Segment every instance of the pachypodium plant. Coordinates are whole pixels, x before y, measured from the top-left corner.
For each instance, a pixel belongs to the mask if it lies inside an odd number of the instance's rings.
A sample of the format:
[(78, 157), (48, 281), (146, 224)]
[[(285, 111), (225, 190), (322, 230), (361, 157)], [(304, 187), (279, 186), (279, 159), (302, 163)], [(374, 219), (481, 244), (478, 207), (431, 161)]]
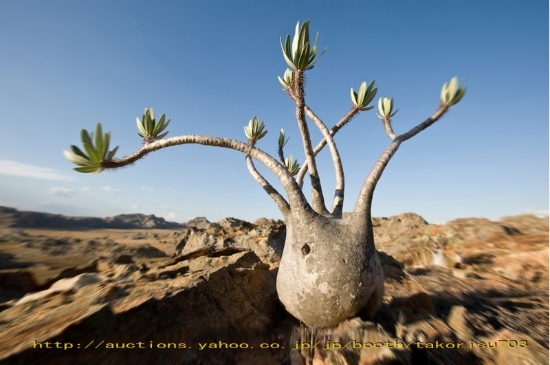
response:
[[(287, 229), (285, 245), (277, 277), (277, 290), (279, 298), (289, 312), (308, 326), (330, 327), (359, 314), (371, 318), (380, 306), (384, 291), (383, 271), (375, 248), (371, 211), (374, 190), (386, 166), (401, 144), (433, 124), (464, 97), (466, 88), (454, 78), (443, 86), (438, 107), (432, 116), (403, 134), (394, 133), (391, 122), (396, 113), (393, 109), (393, 99), (385, 97), (379, 99), (377, 112), (391, 141), (364, 181), (353, 210), (344, 219), (342, 214), (345, 186), (344, 173), (339, 153), (334, 140), (336, 133), (359, 113), (370, 110), (377, 91), (374, 81), (361, 83), (357, 93), (351, 88), (351, 109), (330, 130), (305, 102), (304, 85), (304, 73), (312, 68), (319, 59), (317, 55), (316, 40), (311, 45), (309, 37), (309, 21), (297, 24), (292, 43), (289, 36), (280, 41), (284, 59), (289, 67), (279, 81), (294, 104), (297, 123), (304, 149), (305, 159), (302, 165), (290, 155), (285, 159), (283, 151), (288, 139), (281, 129), (277, 143), (278, 160), (257, 147), (256, 143), (266, 135), (265, 124), (254, 117), (245, 128), (246, 142), (226, 138), (195, 135), (185, 135), (164, 139), (167, 133), (160, 134), (167, 125), (164, 114), (156, 124), (152, 109), (146, 110), (142, 119), (137, 122), (139, 134), (146, 141), (140, 149), (126, 157), (114, 159), (115, 150), (108, 152), (109, 133), (103, 139), (100, 124), (96, 130), (96, 143), (94, 147), (86, 131), (81, 134), (87, 155), (72, 145), (73, 153), (65, 151), (66, 158), (79, 166), (78, 172), (96, 172), (106, 169), (115, 169), (131, 164), (152, 152), (171, 146), (187, 144), (199, 144), (237, 150), (244, 154), (247, 167), (253, 177), (273, 200), (284, 217)], [(335, 189), (330, 208), (326, 204), (317, 168), (316, 156), (328, 144), (335, 171)], [(274, 188), (256, 169), (254, 160), (261, 162), (275, 174), (285, 191), (286, 197)], [(323, 138), (313, 146), (306, 115), (320, 131)], [(311, 180), (311, 202), (305, 197), (302, 187), (306, 172)]]

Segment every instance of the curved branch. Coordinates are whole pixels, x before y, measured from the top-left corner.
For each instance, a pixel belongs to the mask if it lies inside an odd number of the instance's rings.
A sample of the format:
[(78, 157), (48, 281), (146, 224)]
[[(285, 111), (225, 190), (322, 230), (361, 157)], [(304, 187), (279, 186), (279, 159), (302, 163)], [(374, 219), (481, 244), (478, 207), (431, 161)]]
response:
[(449, 110), (450, 106), (446, 105), (441, 105), (433, 115), (425, 121), (407, 132), (399, 136), (399, 139), (403, 142), (413, 137), (417, 134), (430, 126), (437, 121), (441, 117)]
[(123, 158), (114, 160), (107, 160), (100, 162), (103, 169), (113, 169), (129, 165), (137, 161), (152, 152), (164, 148), (177, 145), (190, 144), (199, 144), (218, 147), (227, 148), (239, 151), (251, 156), (261, 162), (275, 174), (282, 184), (288, 196), (291, 208), (303, 211), (309, 210), (310, 206), (297, 183), (287, 170), (275, 159), (263, 151), (242, 142), (226, 138), (214, 137), (195, 135), (185, 135), (183, 136), (173, 137), (148, 144), (132, 154)]
[(314, 113), (306, 104), (305, 109), (307, 114), (314, 122), (318, 126), (329, 146), (334, 166), (336, 178), (336, 182), (335, 193), (331, 210), (331, 214), (337, 218), (341, 218), (344, 199), (345, 183), (344, 174), (341, 159), (335, 143), (327, 127)]
[(288, 203), (272, 185), (268, 183), (266, 179), (259, 173), (255, 167), (251, 157), (247, 154), (246, 159), (247, 166), (249, 171), (254, 178), (262, 187), (266, 192), (274, 201), (283, 215), (286, 221), (290, 212), (290, 207)]
[(319, 175), (317, 169), (314, 152), (313, 151), (308, 127), (305, 119), (304, 110), (305, 105), (304, 88), (304, 71), (298, 70), (294, 72), (294, 81), (292, 85), (294, 89), (292, 92), (296, 107), (296, 117), (301, 134), (309, 173), (311, 179), (312, 189), (312, 206), (315, 211), (321, 214), (330, 214), (326, 208)]
[(397, 136), (394, 132), (391, 125), (391, 120), (388, 116), (388, 118), (383, 120), (383, 122), (386, 133), (390, 138), (390, 139), (394, 140)]
[[(344, 117), (334, 125), (330, 131), (330, 135), (333, 136), (346, 124), (352, 120), (359, 112), (360, 108), (356, 106), (353, 106)], [(307, 160), (300, 170), (296, 177), (296, 181), (301, 188), (303, 184), (303, 179), (308, 168)], [(318, 144), (313, 151), (315, 157), (321, 150), (322, 150), (327, 143), (327, 141), (324, 137)]]
[(411, 138), (437, 121), (448, 110), (449, 106), (441, 105), (433, 115), (422, 123), (403, 134), (396, 137), (380, 157), (367, 177), (361, 189), (359, 196), (352, 214), (352, 224), (364, 225), (369, 223), (371, 219), (371, 209), (373, 194), (377, 183), (381, 177), (384, 170), (390, 160), (398, 149), (401, 143)]

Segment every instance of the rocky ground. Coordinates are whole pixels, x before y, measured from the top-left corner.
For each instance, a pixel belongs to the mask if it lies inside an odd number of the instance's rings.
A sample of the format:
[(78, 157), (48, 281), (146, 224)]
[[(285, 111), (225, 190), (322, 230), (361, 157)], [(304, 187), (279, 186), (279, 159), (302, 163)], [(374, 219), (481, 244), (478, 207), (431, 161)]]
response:
[[(416, 214), (408, 213), (388, 218), (373, 218), (376, 241), (386, 276), (384, 304), (372, 323), (357, 317), (331, 329), (311, 329), (303, 327), (287, 313), (277, 299), (275, 281), (286, 232), (284, 222), (264, 219), (251, 223), (229, 218), (216, 223), (200, 218), (176, 228), (155, 229), (77, 228), (51, 229), (41, 217), (39, 228), (21, 227), (15, 219), (0, 219), (4, 226), (0, 230), (0, 364), (419, 364), (548, 364), (548, 219), (527, 215), (504, 218), (497, 222), (477, 218), (459, 219), (443, 225), (430, 225)], [(145, 215), (148, 222), (167, 225)]]

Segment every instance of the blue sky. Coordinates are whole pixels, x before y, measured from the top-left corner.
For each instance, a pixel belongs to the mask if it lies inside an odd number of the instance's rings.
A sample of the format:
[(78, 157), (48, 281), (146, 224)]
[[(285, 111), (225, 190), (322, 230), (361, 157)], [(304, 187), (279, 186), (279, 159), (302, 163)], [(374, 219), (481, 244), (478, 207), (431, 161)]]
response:
[[(284, 151), (303, 160), (304, 152), (294, 116), (294, 106), (276, 79), (287, 69), (278, 39), (294, 32), (296, 22), (311, 19), (311, 33), (319, 32), (318, 47), (329, 49), (313, 69), (307, 72), (306, 102), (330, 128), (351, 108), (350, 87), (356, 90), (363, 81), (377, 80), (378, 96), (390, 96), (399, 110), (392, 123), (397, 134), (404, 133), (430, 116), (437, 108), (441, 86), (455, 76), (464, 79), (469, 88), (465, 98), (437, 123), (402, 145), (382, 176), (374, 195), (373, 216), (388, 216), (415, 211), (433, 224), (461, 217), (485, 217), (491, 219), (523, 213), (548, 214), (549, 197), (548, 100), (548, 2), (543, 0), (519, 1), (396, 1), (20, 1), (1, 1), (3, 19), (0, 23), (0, 104), (2, 111), (0, 142), (0, 205), (69, 215), (106, 216), (127, 213), (155, 214), (180, 223), (200, 215), (214, 221), (230, 216), (252, 221), (260, 217), (282, 218), (275, 205), (247, 171), (242, 153), (214, 147), (184, 145), (158, 151), (128, 168), (93, 175), (77, 173), (61, 153), (72, 144), (80, 145), (80, 129), (93, 129), (98, 121), (112, 134), (112, 146), (120, 145), (118, 158), (141, 148), (134, 119), (149, 107), (171, 119), (168, 136), (199, 134), (246, 140), (242, 127), (255, 116), (266, 123), (269, 134), (256, 146), (275, 156), (278, 132), (282, 127), (291, 138)], [(346, 211), (352, 210), (365, 177), (390, 141), (373, 110), (362, 113), (336, 135), (346, 174)], [(328, 148), (317, 156), (325, 195), (331, 197), (335, 181)], [(266, 178), (282, 191), (273, 174), (258, 166)], [(321, 137), (310, 123), (315, 145)]]

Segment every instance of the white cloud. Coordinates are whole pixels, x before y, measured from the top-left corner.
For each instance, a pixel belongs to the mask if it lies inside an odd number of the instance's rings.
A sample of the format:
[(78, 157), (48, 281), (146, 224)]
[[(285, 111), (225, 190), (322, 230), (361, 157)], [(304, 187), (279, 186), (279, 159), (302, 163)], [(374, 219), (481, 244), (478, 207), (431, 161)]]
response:
[(91, 189), (88, 187), (83, 187), (82, 190), (84, 191), (88, 191)]
[(179, 215), (173, 212), (171, 212), (164, 216), (164, 218), (165, 220), (170, 221), (178, 221), (179, 219)]
[(163, 210), (171, 211), (175, 211), (179, 212), (182, 210), (179, 208), (174, 208), (170, 206), (162, 205), (160, 205), (159, 208)]
[(131, 204), (131, 208), (136, 209), (140, 208), (141, 207), (137, 204), (133, 204), (132, 206)]
[(75, 177), (67, 175), (57, 170), (50, 168), (26, 164), (14, 161), (4, 160), (0, 160), (0, 174), (46, 180), (65, 181), (70, 181), (75, 180)]
[(153, 188), (146, 186), (142, 186), (138, 189), (149, 191), (147, 192), (153, 192), (154, 190)]
[(103, 189), (108, 192), (111, 193), (116, 193), (114, 194), (122, 193), (122, 190), (118, 189), (108, 186), (104, 186)]
[(549, 210), (539, 210), (529, 209), (525, 209), (524, 212), (527, 213), (533, 214), (540, 217), (544, 216), (548, 216), (549, 214)]
[(52, 195), (64, 196), (67, 197), (72, 195), (75, 194), (75, 191), (71, 189), (59, 187), (54, 187), (49, 189), (48, 193)]

